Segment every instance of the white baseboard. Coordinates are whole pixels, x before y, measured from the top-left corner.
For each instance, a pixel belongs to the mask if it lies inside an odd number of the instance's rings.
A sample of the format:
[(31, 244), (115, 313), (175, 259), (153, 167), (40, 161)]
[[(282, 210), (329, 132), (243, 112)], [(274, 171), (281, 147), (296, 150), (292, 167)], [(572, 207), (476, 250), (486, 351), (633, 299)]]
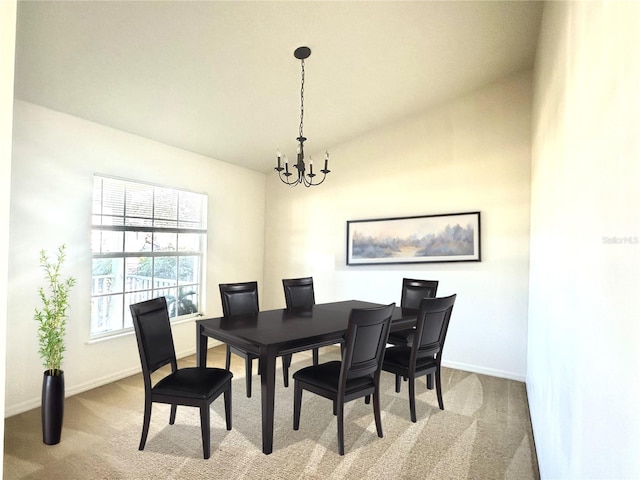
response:
[[(137, 366), (126, 369), (113, 374), (104, 376), (99, 378), (95, 378), (87, 382), (77, 384), (65, 389), (65, 397), (69, 397), (119, 380), (137, 374), (141, 372), (141, 367), (138, 361)], [(38, 396), (13, 405), (5, 405), (5, 418), (22, 413), (41, 406), (41, 397)], [(177, 359), (180, 359), (195, 354), (195, 348), (191, 348), (180, 352), (176, 352)], [(210, 348), (215, 345), (209, 345)]]
[[(65, 396), (68, 397), (117, 381), (135, 374), (140, 373), (141, 369), (139, 364), (134, 367), (109, 375), (93, 379), (91, 381), (80, 384), (74, 385), (66, 390)], [(525, 375), (518, 374), (513, 372), (486, 368), (464, 363), (444, 361), (443, 366), (449, 368), (513, 380), (521, 382), (525, 382)], [(40, 407), (41, 399), (39, 396), (14, 405), (5, 405), (5, 418), (36, 408)], [(175, 353), (178, 359), (180, 359), (195, 354), (195, 349), (192, 348)], [(209, 341), (209, 348), (221, 343)]]
[(501, 378), (508, 379), (525, 383), (526, 376), (515, 372), (493, 369), (464, 363), (447, 361), (443, 359), (442, 365), (445, 367), (464, 371), (486, 375)]

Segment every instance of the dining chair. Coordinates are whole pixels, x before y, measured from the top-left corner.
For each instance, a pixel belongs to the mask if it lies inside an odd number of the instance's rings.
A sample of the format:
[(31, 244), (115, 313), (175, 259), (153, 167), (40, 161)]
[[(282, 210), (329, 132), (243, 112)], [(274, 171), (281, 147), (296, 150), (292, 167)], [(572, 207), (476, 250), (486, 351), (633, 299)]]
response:
[(395, 374), (396, 378), (396, 392), (400, 392), (401, 377), (408, 379), (410, 412), (412, 422), (416, 422), (415, 389), (415, 380), (418, 376), (435, 374), (436, 390), (439, 408), (444, 411), (442, 395), (441, 374), (441, 365), (444, 346), (452, 311), (456, 298), (455, 294), (447, 297), (435, 298), (426, 298), (421, 301), (416, 322), (416, 327), (411, 346), (394, 346), (386, 349), (381, 370)]
[[(240, 315), (255, 314), (259, 313), (258, 285), (256, 281), (232, 283), (219, 284), (222, 304), (223, 316), (229, 318)], [(229, 371), (231, 360), (231, 352), (245, 359), (245, 373), (246, 393), (247, 397), (251, 397), (252, 391), (252, 372), (253, 360), (259, 358), (258, 355), (235, 346), (231, 346), (227, 344), (225, 368)], [(283, 356), (283, 373), (285, 386), (288, 386), (288, 370), (289, 366)]]
[[(403, 278), (400, 307), (405, 309), (418, 310), (422, 299), (425, 298), (432, 298), (436, 297), (437, 290), (439, 282), (434, 280), (424, 280)], [(412, 344), (415, 328), (402, 330), (389, 333), (388, 343), (394, 345), (400, 345), (409, 346)]]
[[(287, 310), (304, 309), (311, 309), (315, 303), (313, 279), (312, 277), (284, 279), (282, 281), (286, 305)], [(318, 365), (318, 347), (312, 348), (313, 361), (313, 365)], [(283, 357), (287, 362), (290, 367), (291, 361), (291, 353)]]
[(346, 334), (344, 352), (341, 361), (333, 361), (307, 367), (294, 373), (294, 407), (293, 430), (299, 430), (302, 398), (302, 391), (307, 390), (333, 401), (333, 412), (337, 417), (338, 454), (344, 455), (344, 403), (362, 397), (373, 395), (373, 408), (378, 438), (383, 436), (381, 420), (379, 385), (382, 362), (395, 303), (386, 306), (367, 309), (353, 309), (350, 313)]
[(300, 309), (311, 308), (315, 303), (314, 286), (312, 277), (305, 277), (303, 278), (296, 278), (284, 279), (282, 280), (285, 298), (287, 309)]
[[(229, 371), (218, 368), (192, 367), (178, 368), (166, 301), (165, 297), (161, 297), (130, 305), (131, 313), (141, 361), (145, 392), (145, 401), (142, 434), (138, 450), (143, 450), (147, 439), (153, 402), (171, 404), (169, 424), (174, 425), (178, 405), (198, 407), (200, 412), (201, 431), (204, 459), (210, 458), (210, 405), (220, 394), (224, 394), (226, 425), (227, 431), (232, 429), (231, 379), (233, 375)], [(171, 373), (152, 383), (152, 374), (165, 365), (171, 365)]]

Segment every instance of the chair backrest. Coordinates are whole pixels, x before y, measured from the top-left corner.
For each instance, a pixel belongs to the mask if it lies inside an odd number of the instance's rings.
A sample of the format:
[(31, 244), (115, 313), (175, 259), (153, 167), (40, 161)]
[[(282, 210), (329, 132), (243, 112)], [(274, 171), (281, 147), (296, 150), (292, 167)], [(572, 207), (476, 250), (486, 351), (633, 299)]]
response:
[(347, 379), (369, 376), (379, 373), (382, 365), (382, 361), (389, 332), (391, 320), (395, 307), (395, 303), (385, 306), (367, 309), (353, 309), (350, 314), (345, 341), (344, 351), (340, 376), (340, 383), (343, 390)]
[(237, 315), (241, 315), (254, 313), (258, 313), (259, 309), (258, 294), (258, 286), (255, 280), (250, 282), (219, 284), (223, 312), (223, 316), (227, 317)]
[(313, 281), (313, 277), (304, 277), (306, 278), (284, 279), (282, 281), (287, 309), (304, 308), (311, 308), (315, 303)]
[(150, 382), (150, 374), (165, 365), (171, 364), (173, 372), (178, 368), (165, 296), (130, 305), (131, 313), (139, 351), (145, 383)]
[(412, 354), (416, 358), (422, 358), (437, 355), (440, 359), (444, 345), (453, 307), (456, 299), (456, 294), (447, 297), (435, 298), (426, 298), (421, 301), (416, 324), (416, 331), (413, 342), (412, 349)]
[(411, 309), (418, 310), (422, 299), (425, 298), (435, 298), (437, 293), (438, 281), (412, 279), (404, 278), (403, 280), (401, 300), (401, 307)]

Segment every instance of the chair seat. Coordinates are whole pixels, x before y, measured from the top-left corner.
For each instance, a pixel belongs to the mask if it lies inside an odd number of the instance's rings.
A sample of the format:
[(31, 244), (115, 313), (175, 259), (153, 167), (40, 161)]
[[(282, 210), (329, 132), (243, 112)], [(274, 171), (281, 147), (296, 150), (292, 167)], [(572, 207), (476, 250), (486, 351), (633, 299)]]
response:
[(217, 368), (210, 368), (190, 367), (180, 369), (169, 375), (161, 380), (152, 388), (152, 392), (156, 394), (198, 399), (206, 399), (223, 386), (232, 378), (231, 372)]
[[(338, 389), (341, 366), (341, 361), (333, 361), (329, 362), (307, 367), (297, 371), (293, 376), (294, 379), (305, 383), (315, 385), (327, 390), (337, 393)], [(350, 393), (361, 390), (369, 386), (374, 387), (374, 382), (373, 377), (360, 377), (353, 379), (347, 379), (345, 392), (346, 396)]]
[[(393, 368), (394, 370), (403, 369), (408, 369), (411, 355), (411, 347), (401, 346), (385, 349), (385, 354), (383, 362), (383, 370), (387, 368)], [(419, 358), (416, 361), (416, 371), (419, 371), (437, 367), (437, 363), (434, 356), (427, 357)]]
[(396, 345), (405, 345), (410, 346), (413, 342), (415, 331), (415, 327), (410, 329), (397, 331), (390, 333), (388, 339), (388, 343)]

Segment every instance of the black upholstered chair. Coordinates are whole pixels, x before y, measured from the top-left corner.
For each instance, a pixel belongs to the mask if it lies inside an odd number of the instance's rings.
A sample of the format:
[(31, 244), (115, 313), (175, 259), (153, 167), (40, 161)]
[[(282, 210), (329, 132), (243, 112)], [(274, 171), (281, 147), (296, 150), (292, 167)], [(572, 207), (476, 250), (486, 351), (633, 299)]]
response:
[[(288, 310), (303, 309), (311, 309), (315, 303), (314, 286), (312, 277), (303, 277), (305, 278), (282, 279), (286, 305)], [(318, 365), (318, 348), (313, 348), (313, 364)], [(282, 358), (290, 365), (291, 359), (291, 355), (287, 355)]]
[(409, 393), (410, 413), (412, 422), (416, 422), (415, 391), (415, 380), (418, 376), (435, 374), (437, 398), (440, 410), (444, 410), (441, 381), (441, 364), (444, 345), (452, 311), (456, 298), (455, 294), (447, 297), (437, 298), (426, 298), (421, 301), (411, 347), (403, 346), (395, 346), (386, 349), (382, 369), (396, 375), (396, 392), (400, 391), (401, 377), (407, 378), (409, 385)]
[[(174, 425), (178, 405), (198, 407), (200, 411), (203, 451), (205, 460), (210, 457), (210, 405), (220, 394), (224, 394), (226, 425), (227, 430), (231, 430), (232, 426), (231, 384), (232, 374), (227, 370), (217, 368), (191, 367), (178, 369), (168, 312), (165, 298), (162, 297), (130, 305), (130, 309), (137, 340), (141, 362), (145, 391), (145, 401), (143, 427), (139, 450), (143, 450), (147, 439), (153, 402), (171, 404), (169, 424)], [(165, 365), (171, 365), (171, 373), (153, 384), (151, 374)]]
[(305, 278), (283, 279), (282, 281), (287, 309), (304, 309), (313, 307), (315, 303), (314, 286), (312, 277), (303, 277)]
[[(222, 304), (223, 316), (228, 318), (239, 315), (254, 314), (259, 313), (258, 286), (256, 281), (219, 284)], [(230, 370), (231, 352), (245, 359), (246, 389), (247, 397), (251, 397), (252, 389), (252, 371), (253, 359), (258, 359), (257, 355), (239, 348), (227, 344), (225, 369)], [(288, 365), (283, 356), (283, 373), (285, 386), (288, 386)]]
[(294, 430), (299, 430), (302, 396), (304, 389), (333, 401), (333, 413), (337, 415), (338, 449), (340, 455), (344, 455), (344, 403), (362, 397), (373, 395), (373, 408), (378, 437), (383, 437), (380, 410), (379, 384), (382, 361), (395, 303), (387, 306), (369, 309), (352, 309), (349, 319), (342, 361), (334, 361), (304, 368), (294, 373), (294, 417), (293, 426)]
[[(436, 297), (438, 285), (439, 281), (412, 279), (404, 278), (403, 280), (400, 306), (405, 309), (418, 310), (422, 299), (425, 298), (432, 298)], [(411, 346), (415, 328), (411, 328), (390, 333), (388, 343), (395, 345)]]

